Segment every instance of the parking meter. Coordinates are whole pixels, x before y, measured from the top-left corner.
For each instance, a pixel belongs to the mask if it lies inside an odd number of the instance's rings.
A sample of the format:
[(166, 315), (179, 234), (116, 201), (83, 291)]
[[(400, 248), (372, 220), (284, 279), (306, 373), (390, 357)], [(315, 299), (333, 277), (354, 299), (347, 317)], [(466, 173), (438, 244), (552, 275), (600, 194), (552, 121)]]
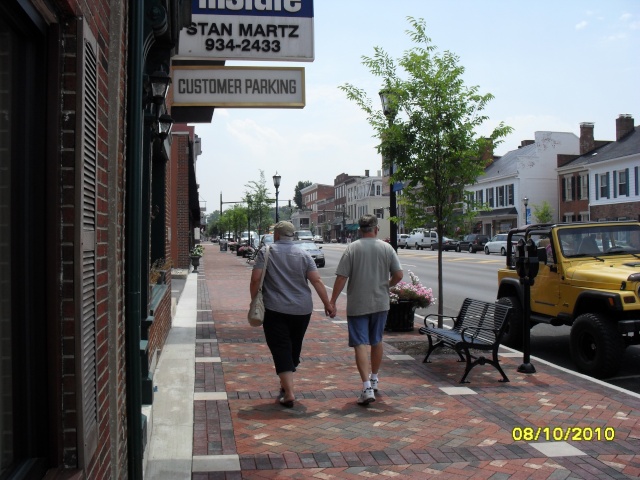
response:
[(536, 244), (530, 238), (526, 240), (520, 239), (516, 246), (516, 260), (515, 264), (517, 273), (520, 278), (520, 282), (523, 286), (523, 362), (518, 368), (518, 372), (525, 373), (535, 373), (535, 368), (530, 361), (530, 316), (531, 312), (530, 303), (530, 288), (534, 283), (534, 279), (538, 272), (539, 268), (539, 261)]
[(539, 259), (537, 253), (537, 247), (533, 241), (529, 238), (526, 242), (522, 239), (519, 240), (516, 246), (516, 260), (515, 265), (517, 274), (520, 278), (520, 283), (524, 283), (526, 278), (529, 285), (534, 285), (534, 278), (536, 277), (539, 270)]

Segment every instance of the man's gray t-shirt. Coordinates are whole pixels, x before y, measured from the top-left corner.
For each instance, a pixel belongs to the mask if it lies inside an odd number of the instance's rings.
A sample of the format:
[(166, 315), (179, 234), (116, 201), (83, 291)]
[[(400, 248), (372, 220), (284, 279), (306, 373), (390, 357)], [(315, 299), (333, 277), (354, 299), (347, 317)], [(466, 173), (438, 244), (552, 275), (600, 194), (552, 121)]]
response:
[(336, 270), (337, 275), (348, 277), (347, 290), (347, 316), (365, 315), (377, 312), (389, 310), (389, 279), (391, 274), (402, 269), (398, 256), (389, 244), (375, 238), (361, 238), (347, 246)]
[[(277, 312), (295, 315), (304, 315), (313, 312), (313, 301), (310, 288), (307, 279), (307, 272), (317, 270), (314, 260), (309, 254), (288, 240), (280, 240), (270, 245), (269, 257), (262, 291), (265, 308)], [(253, 269), (260, 269), (264, 268), (264, 247), (258, 254)]]

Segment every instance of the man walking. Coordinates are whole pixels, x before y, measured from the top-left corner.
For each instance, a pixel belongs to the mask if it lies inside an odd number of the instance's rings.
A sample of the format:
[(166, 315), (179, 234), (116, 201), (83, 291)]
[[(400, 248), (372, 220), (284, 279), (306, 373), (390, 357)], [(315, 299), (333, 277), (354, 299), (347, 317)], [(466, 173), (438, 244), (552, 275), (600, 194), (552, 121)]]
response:
[(390, 245), (376, 238), (379, 229), (376, 215), (364, 215), (358, 220), (362, 238), (348, 245), (336, 270), (336, 278), (330, 303), (335, 311), (336, 301), (348, 280), (347, 291), (347, 314), (349, 341), (349, 346), (354, 348), (356, 365), (363, 383), (363, 390), (357, 402), (361, 405), (367, 405), (375, 400), (374, 392), (378, 390), (378, 376), (383, 354), (382, 337), (389, 308), (389, 288), (397, 284), (404, 276), (397, 254)]

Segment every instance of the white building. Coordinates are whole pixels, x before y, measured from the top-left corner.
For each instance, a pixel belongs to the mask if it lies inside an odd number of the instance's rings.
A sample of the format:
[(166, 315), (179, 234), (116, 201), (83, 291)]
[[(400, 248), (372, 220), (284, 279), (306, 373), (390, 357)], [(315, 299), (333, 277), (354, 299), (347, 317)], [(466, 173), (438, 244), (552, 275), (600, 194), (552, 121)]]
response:
[(353, 177), (350, 182), (346, 183), (346, 210), (349, 217), (353, 219), (353, 223), (357, 225), (357, 221), (362, 215), (369, 214), (377, 215), (379, 228), (378, 238), (383, 239), (389, 237), (390, 233), (389, 210), (389, 196), (382, 196), (383, 188), (383, 178), (378, 171), (378, 176), (370, 176), (367, 169), (364, 177)]
[[(579, 153), (579, 138), (573, 133), (541, 131), (535, 133), (535, 140), (524, 141), (518, 149), (509, 152), (491, 163), (475, 184), (466, 186), (465, 190), (471, 193), (475, 202), (489, 208), (489, 211), (478, 211), (474, 233), (483, 233), (490, 236), (501, 232), (505, 232), (514, 227), (535, 221), (531, 214), (534, 206), (540, 206), (546, 200), (553, 210), (553, 221), (558, 221), (557, 154), (574, 155)], [(525, 198), (528, 204), (529, 219), (525, 210)]]

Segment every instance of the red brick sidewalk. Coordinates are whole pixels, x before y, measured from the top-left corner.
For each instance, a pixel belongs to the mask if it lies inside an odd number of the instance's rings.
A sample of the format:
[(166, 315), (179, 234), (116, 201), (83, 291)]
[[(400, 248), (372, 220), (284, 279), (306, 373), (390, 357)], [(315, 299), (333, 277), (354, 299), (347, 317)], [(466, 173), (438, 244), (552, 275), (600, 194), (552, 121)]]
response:
[[(458, 383), (465, 366), (453, 354), (436, 356), (433, 363), (422, 364), (422, 356), (410, 357), (386, 343), (377, 401), (366, 408), (355, 404), (361, 385), (351, 349), (347, 347), (343, 297), (338, 318), (325, 318), (320, 300), (314, 295), (316, 309), (304, 342), (302, 362), (295, 376), (297, 401), (293, 409), (285, 409), (276, 402), (279, 384), (261, 329), (248, 326), (245, 317), (249, 301), (250, 266), (234, 253), (208, 248), (199, 268), (197, 325), (196, 356), (206, 361), (197, 362), (195, 392), (213, 394), (210, 400), (195, 400), (193, 455), (206, 461), (193, 471), (193, 479), (245, 478), (424, 478), (437, 474), (441, 478), (480, 479), (525, 478), (548, 479), (583, 478), (640, 478), (640, 397), (537, 362), (535, 375), (517, 373), (522, 357), (501, 356), (501, 364), (512, 382), (499, 384), (499, 373), (489, 365), (474, 367), (465, 386)], [(385, 334), (385, 340), (427, 340), (415, 332)], [(241, 471), (229, 469), (217, 460), (238, 457)]]

